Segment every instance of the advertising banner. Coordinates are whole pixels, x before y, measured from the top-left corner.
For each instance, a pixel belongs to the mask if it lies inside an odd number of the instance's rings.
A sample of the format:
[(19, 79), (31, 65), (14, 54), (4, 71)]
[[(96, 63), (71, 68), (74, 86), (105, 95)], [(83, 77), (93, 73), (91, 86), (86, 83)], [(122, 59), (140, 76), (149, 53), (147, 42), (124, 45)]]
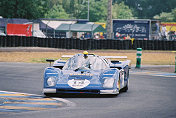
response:
[(113, 20), (113, 28), (114, 38), (116, 39), (120, 39), (126, 37), (128, 37), (136, 39), (141, 39), (148, 40), (149, 38), (149, 36), (150, 32), (149, 34), (150, 24), (150, 20)]
[(22, 36), (32, 36), (32, 24), (7, 24), (7, 35), (11, 35)]

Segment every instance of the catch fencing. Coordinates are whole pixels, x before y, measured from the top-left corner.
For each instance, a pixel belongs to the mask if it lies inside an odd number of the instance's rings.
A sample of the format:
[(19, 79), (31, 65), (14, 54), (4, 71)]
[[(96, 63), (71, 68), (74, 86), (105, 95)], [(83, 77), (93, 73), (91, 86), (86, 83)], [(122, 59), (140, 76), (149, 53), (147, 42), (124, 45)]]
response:
[(108, 40), (102, 39), (98, 40), (92, 39), (80, 40), (82, 39), (63, 38), (42, 38), (32, 37), (14, 36), (0, 36), (0, 47), (47, 47), (52, 48), (71, 49), (87, 50), (96, 49), (109, 49), (126, 50), (130, 50), (138, 48), (142, 48), (144, 50), (176, 50), (176, 41), (154, 40), (133, 40), (135, 41), (127, 40), (114, 40), (106, 39)]

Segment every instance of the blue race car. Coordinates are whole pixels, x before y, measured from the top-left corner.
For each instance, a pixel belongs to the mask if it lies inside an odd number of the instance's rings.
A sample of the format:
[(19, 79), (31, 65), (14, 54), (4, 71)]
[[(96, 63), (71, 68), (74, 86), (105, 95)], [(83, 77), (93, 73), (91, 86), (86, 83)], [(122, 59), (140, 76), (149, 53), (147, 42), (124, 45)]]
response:
[[(120, 91), (125, 91), (125, 93), (128, 89), (129, 70), (130, 66), (129, 65), (130, 61), (129, 60), (125, 61), (110, 61), (107, 56), (104, 57), (92, 54), (77, 54), (68, 59), (68, 61), (64, 61), (60, 59), (55, 61), (55, 63), (54, 60), (46, 60), (50, 62), (54, 62), (53, 66), (52, 67), (48, 67), (45, 69), (44, 76), (44, 84), (43, 93), (46, 95), (53, 93), (62, 93), (60, 94), (69, 93), (73, 93), (78, 94), (76, 93), (95, 94), (111, 94), (118, 95)], [(108, 56), (112, 58), (116, 56)]]

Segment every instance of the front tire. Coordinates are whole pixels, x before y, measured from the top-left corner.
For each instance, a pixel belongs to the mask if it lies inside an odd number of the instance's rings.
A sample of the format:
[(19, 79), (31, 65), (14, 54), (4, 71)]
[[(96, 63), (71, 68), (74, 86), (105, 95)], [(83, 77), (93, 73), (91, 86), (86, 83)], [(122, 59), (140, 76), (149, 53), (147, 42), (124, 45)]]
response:
[(121, 89), (121, 92), (127, 92), (128, 90), (128, 80), (127, 83), (125, 87)]

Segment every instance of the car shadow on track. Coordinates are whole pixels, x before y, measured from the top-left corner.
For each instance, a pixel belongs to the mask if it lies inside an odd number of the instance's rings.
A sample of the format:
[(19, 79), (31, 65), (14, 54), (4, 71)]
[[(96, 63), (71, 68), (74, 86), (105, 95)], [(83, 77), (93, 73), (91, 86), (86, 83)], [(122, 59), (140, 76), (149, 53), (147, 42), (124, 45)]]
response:
[[(119, 96), (119, 94), (108, 94), (110, 95), (104, 94), (89, 94), (81, 93), (77, 94), (73, 93), (75, 94), (71, 93), (67, 93), (69, 94), (65, 93), (64, 94), (62, 93), (63, 94), (59, 93), (56, 94), (52, 93), (48, 93), (50, 94), (45, 94), (44, 97), (51, 97), (66, 98), (114, 98), (118, 96)], [(127, 92), (121, 91), (120, 90), (120, 94), (122, 93), (126, 93)]]
[(105, 95), (101, 94), (103, 95), (95, 94), (46, 94), (45, 97), (52, 97), (65, 98), (111, 98), (119, 96), (117, 95)]

